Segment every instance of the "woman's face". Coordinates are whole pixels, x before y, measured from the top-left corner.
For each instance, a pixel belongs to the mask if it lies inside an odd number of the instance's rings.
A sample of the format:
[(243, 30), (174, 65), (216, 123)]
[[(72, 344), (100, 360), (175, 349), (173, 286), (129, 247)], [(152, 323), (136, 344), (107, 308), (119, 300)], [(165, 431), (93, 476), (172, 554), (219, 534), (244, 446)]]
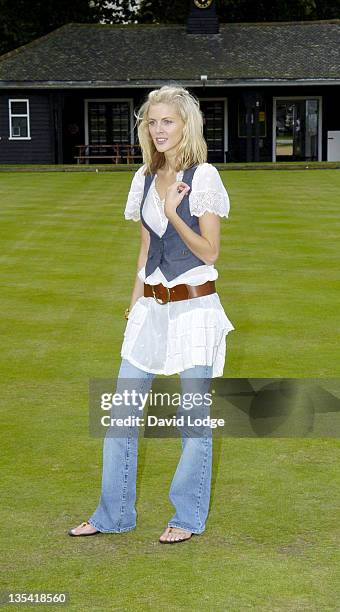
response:
[(165, 153), (175, 153), (179, 144), (182, 139), (183, 133), (184, 123), (175, 106), (170, 104), (160, 103), (149, 106), (148, 120), (149, 132), (157, 150), (157, 151)]

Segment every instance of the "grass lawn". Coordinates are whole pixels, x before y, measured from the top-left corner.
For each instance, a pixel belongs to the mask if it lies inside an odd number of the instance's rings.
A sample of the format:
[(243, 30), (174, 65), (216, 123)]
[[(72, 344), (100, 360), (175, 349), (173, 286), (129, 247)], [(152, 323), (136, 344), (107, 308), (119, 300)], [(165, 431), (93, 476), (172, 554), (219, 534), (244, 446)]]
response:
[[(88, 437), (88, 383), (90, 379), (117, 376), (125, 322), (122, 315), (130, 300), (139, 245), (139, 223), (125, 221), (123, 214), (131, 173), (5, 173), (0, 174), (2, 359), (1, 402), (3, 495), (0, 513), (2, 536), (2, 590), (26, 592), (69, 592), (69, 610), (203, 610), (234, 612), (339, 611), (340, 505), (339, 441), (335, 438), (303, 439), (218, 438), (214, 446), (214, 468), (211, 510), (205, 534), (178, 546), (161, 546), (157, 540), (173, 511), (167, 493), (180, 451), (179, 439), (141, 439), (138, 484), (138, 529), (122, 535), (100, 535), (93, 538), (68, 538), (67, 529), (90, 517), (97, 504), (100, 490), (102, 440)], [(230, 218), (222, 220), (218, 291), (226, 312), (236, 329), (227, 338), (226, 377), (339, 377), (340, 306), (339, 302), (340, 176), (339, 170), (279, 171), (221, 171), (231, 199)]]

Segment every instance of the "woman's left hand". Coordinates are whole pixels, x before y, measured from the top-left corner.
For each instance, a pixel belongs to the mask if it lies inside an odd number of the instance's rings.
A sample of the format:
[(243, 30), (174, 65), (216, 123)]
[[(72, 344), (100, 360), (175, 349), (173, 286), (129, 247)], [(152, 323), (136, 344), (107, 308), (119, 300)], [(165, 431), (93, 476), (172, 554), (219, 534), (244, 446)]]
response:
[(181, 182), (174, 182), (167, 190), (165, 200), (164, 211), (167, 218), (170, 219), (176, 211), (177, 208), (185, 196), (190, 191), (190, 187), (184, 182), (180, 181)]

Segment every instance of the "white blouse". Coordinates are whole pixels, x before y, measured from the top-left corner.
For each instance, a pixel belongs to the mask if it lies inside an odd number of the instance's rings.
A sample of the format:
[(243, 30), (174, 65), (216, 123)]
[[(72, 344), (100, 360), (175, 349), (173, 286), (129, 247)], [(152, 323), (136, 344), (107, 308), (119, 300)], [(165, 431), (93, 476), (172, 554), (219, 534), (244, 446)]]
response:
[[(153, 298), (140, 297), (131, 310), (124, 334), (121, 356), (143, 370), (161, 374), (174, 374), (197, 365), (213, 365), (212, 377), (223, 376), (226, 348), (226, 335), (235, 328), (226, 315), (217, 292), (206, 296), (162, 304), (157, 303)], [(229, 197), (216, 168), (207, 162), (198, 166), (193, 176), (191, 189), (189, 193), (189, 208), (192, 215), (201, 216), (207, 211), (214, 213), (222, 217), (228, 217), (230, 208)], [(201, 265), (185, 272), (171, 281), (167, 281), (159, 267), (145, 279), (145, 266), (138, 271), (139, 279), (148, 284), (162, 284), (169, 287), (182, 283), (193, 285), (199, 285), (219, 277), (214, 265)], [(164, 212), (164, 200), (161, 200), (156, 190), (154, 177), (143, 207), (143, 215), (148, 225), (161, 237), (166, 231), (168, 220)], [(143, 195), (145, 178), (143, 173), (146, 166), (141, 166), (133, 177), (124, 213), (125, 219), (140, 220), (140, 206)], [(177, 182), (183, 180), (183, 171), (179, 171), (176, 177)]]

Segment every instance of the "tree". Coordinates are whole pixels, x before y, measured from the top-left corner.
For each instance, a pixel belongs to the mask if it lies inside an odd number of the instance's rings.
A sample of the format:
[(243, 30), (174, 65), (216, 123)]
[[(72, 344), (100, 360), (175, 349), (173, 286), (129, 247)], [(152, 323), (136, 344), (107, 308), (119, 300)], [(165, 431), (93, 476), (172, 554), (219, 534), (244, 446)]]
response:
[[(133, 22), (144, 23), (172, 23), (185, 24), (191, 5), (191, 0), (120, 0), (29, 0), (0, 0), (0, 54), (27, 43), (69, 22), (86, 23), (129, 23)], [(216, 0), (217, 12), (221, 22), (254, 22), (329, 19), (340, 18), (340, 0), (255, 0)]]
[(191, 4), (190, 0), (174, 0), (171, 2), (167, 2), (163, 0), (141, 0), (140, 6), (137, 15), (137, 19), (139, 23), (173, 23), (184, 24), (189, 13)]
[(217, 0), (217, 11), (222, 22), (251, 22), (309, 20), (340, 18), (340, 0), (257, 0), (255, 3), (248, 0)]
[[(340, 0), (255, 0), (216, 0), (217, 13), (221, 22), (258, 22), (304, 20), (340, 18)], [(170, 4), (169, 0), (141, 0), (140, 8), (137, 15), (137, 20), (141, 23), (185, 23), (191, 4), (191, 0), (173, 0)]]
[(315, 19), (327, 19), (340, 18), (340, 0), (316, 0), (312, 2), (313, 6), (313, 13)]
[(70, 22), (85, 23), (121, 23), (131, 20), (138, 4), (138, 0), (117, 0), (111, 5), (105, 0), (29, 0), (0, 0), (0, 54), (4, 53), (26, 43)]
[(111, 13), (111, 17), (108, 16), (104, 19), (105, 23), (132, 23), (136, 22), (136, 16), (139, 8), (140, 0), (115, 0), (115, 3), (110, 3)]

